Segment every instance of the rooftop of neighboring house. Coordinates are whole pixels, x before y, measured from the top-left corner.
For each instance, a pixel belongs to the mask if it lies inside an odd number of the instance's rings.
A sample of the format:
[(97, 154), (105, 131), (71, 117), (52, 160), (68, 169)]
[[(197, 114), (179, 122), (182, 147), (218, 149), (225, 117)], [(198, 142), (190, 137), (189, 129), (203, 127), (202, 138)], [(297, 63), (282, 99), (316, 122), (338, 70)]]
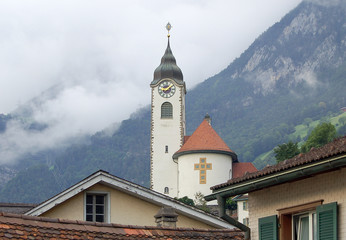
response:
[(225, 239), (240, 240), (244, 239), (244, 233), (238, 230), (223, 229), (215, 230), (207, 230), (187, 228), (150, 227), (142, 226), (134, 226), (114, 224), (89, 222), (68, 220), (47, 218), (5, 213), (0, 213), (0, 237), (2, 240), (15, 239), (69, 239), (87, 239), (91, 240), (96, 239), (162, 239)]
[(37, 204), (33, 204), (19, 203), (0, 203), (0, 212), (13, 213), (18, 214), (22, 214), (37, 206)]
[(258, 190), (263, 188), (272, 186), (286, 182), (306, 178), (317, 174), (335, 170), (336, 169), (346, 166), (346, 136), (343, 136), (319, 148), (313, 148), (308, 152), (304, 154), (300, 154), (290, 159), (285, 160), (272, 166), (268, 166), (261, 170), (254, 172), (249, 172), (242, 176), (237, 178), (233, 178), (224, 183), (211, 187), (214, 193), (205, 197), (208, 201), (213, 200), (217, 194), (230, 195), (234, 196), (240, 194)]

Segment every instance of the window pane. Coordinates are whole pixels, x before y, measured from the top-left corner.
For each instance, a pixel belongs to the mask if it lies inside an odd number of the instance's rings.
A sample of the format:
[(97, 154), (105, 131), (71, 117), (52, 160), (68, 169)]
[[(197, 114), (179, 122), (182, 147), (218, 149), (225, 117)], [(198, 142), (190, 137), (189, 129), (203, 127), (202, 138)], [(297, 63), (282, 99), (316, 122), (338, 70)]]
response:
[(91, 213), (92, 215), (93, 211), (93, 206), (91, 205), (86, 205), (86, 213)]
[(93, 221), (93, 219), (92, 215), (86, 215), (86, 221)]
[(100, 195), (96, 195), (96, 204), (104, 204), (104, 196)]
[(104, 206), (102, 205), (97, 205), (96, 208), (96, 214), (104, 214)]
[(104, 222), (104, 215), (96, 215), (96, 222)]
[(299, 238), (297, 239), (302, 240), (309, 240), (309, 216), (305, 216), (307, 217), (301, 217), (300, 219), (300, 223)]
[(87, 195), (86, 199), (86, 203), (88, 204), (92, 204), (93, 202), (93, 196), (91, 195)]

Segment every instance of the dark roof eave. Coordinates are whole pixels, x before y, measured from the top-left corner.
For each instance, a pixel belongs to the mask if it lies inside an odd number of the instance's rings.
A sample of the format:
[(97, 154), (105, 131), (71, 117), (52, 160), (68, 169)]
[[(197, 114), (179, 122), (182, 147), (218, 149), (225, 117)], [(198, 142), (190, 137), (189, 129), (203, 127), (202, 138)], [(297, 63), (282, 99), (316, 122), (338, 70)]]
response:
[(238, 162), (238, 160), (237, 155), (233, 152), (221, 150), (189, 150), (187, 151), (177, 152), (173, 154), (172, 158), (175, 159), (176, 159), (181, 156), (184, 155), (196, 153), (210, 153), (223, 154), (228, 155), (232, 157), (232, 162)]
[(343, 155), (330, 158), (317, 162), (309, 164), (302, 165), (296, 168), (292, 169), (288, 169), (284, 171), (279, 172), (253, 179), (249, 179), (229, 186), (213, 189), (213, 193), (204, 197), (206, 201), (211, 201), (217, 199), (218, 195), (222, 197), (228, 197), (251, 192), (259, 190), (264, 188), (273, 186), (292, 181), (312, 176), (312, 175), (334, 170), (342, 167), (346, 167), (346, 156), (344, 153)]

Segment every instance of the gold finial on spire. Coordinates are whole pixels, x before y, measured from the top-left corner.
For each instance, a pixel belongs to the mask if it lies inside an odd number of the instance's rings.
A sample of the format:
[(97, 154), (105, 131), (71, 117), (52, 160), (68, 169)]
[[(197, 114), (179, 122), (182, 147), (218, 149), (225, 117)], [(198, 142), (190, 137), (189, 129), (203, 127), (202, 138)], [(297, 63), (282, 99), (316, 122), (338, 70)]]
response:
[(168, 22), (166, 26), (166, 28), (168, 32), (167, 38), (168, 37), (169, 39), (170, 36), (169, 31), (170, 31), (172, 27), (170, 23)]

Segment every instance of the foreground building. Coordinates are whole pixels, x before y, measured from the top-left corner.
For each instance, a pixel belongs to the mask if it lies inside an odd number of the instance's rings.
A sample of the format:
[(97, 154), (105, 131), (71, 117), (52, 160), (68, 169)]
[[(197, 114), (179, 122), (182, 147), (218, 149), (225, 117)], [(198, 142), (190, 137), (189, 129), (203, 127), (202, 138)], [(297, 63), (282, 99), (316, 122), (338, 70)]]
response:
[(287, 240), (294, 239), (324, 239), (329, 240), (346, 239), (346, 135), (318, 149), (311, 149), (309, 153), (299, 155), (291, 159), (279, 163), (273, 166), (269, 166), (260, 171), (249, 173), (243, 176), (212, 187), (213, 193), (205, 197), (208, 202), (217, 198), (222, 215), (226, 198), (241, 194), (248, 193), (249, 225), (251, 232), (251, 239), (274, 239), (283, 239)]
[[(171, 222), (174, 222), (174, 226), (179, 227), (205, 229), (235, 229), (234, 225), (227, 222), (222, 219), (194, 207), (189, 206), (169, 197), (112, 175), (103, 171), (98, 171), (76, 184), (62, 192), (42, 203), (25, 213), (26, 215), (82, 221), (111, 223), (128, 225), (149, 226), (156, 226), (160, 218), (160, 213), (164, 219), (164, 213), (161, 208), (166, 208), (173, 209), (173, 212), (168, 212), (168, 216), (172, 216)], [(234, 224), (238, 224), (237, 221), (233, 220)]]

